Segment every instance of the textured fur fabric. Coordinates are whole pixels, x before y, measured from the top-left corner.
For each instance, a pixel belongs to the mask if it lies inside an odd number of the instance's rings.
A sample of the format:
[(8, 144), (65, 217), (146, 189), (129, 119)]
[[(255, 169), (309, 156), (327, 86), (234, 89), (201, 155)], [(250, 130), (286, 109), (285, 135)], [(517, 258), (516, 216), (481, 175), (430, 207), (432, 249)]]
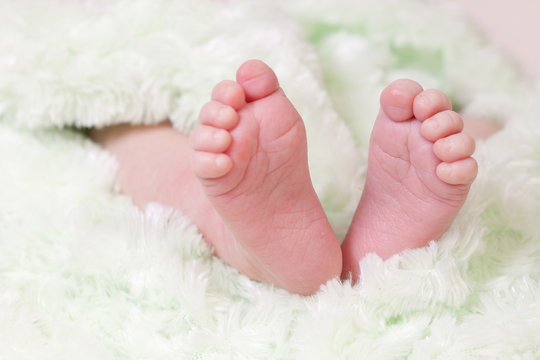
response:
[[(540, 184), (540, 90), (523, 80), (506, 58), (490, 46), (452, 9), (422, 2), (397, 0), (317, 1), (198, 1), (138, 0), (130, 1), (0, 0), (0, 359), (141, 359), (406, 359), (540, 359)], [(189, 132), (214, 83), (233, 76), (238, 64), (255, 56), (274, 66), (283, 87), (304, 118), (308, 132), (310, 164), (314, 184), (337, 233), (344, 235), (362, 188), (367, 139), (378, 108), (378, 95), (383, 86), (397, 77), (412, 77), (427, 87), (438, 87), (450, 94), (456, 106), (465, 113), (490, 117), (505, 126), (503, 130), (478, 146), (479, 175), (463, 210), (442, 239), (421, 249), (407, 251), (384, 261), (371, 254), (361, 262), (362, 275), (358, 285), (332, 280), (313, 297), (301, 297), (248, 279), (216, 258), (187, 217), (155, 203), (141, 212), (115, 187), (115, 160), (76, 129), (124, 122), (152, 124), (170, 118), (179, 131)]]

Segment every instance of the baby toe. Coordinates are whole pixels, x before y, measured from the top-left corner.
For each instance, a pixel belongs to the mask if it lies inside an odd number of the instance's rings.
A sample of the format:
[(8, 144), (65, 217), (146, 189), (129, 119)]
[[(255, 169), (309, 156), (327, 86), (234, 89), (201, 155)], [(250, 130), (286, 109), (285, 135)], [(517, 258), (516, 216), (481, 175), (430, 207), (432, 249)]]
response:
[(422, 87), (417, 83), (411, 80), (401, 79), (393, 82), (383, 90), (380, 97), (381, 109), (392, 121), (404, 121), (413, 118), (413, 101), (418, 94), (422, 92)]
[(232, 138), (229, 132), (225, 130), (217, 128), (211, 126), (201, 125), (194, 130), (191, 134), (189, 140), (192, 148), (197, 151), (214, 152), (216, 153), (225, 151), (231, 145)]
[(462, 117), (457, 113), (450, 110), (446, 110), (438, 113), (424, 121), (421, 126), (421, 133), (424, 138), (433, 142), (444, 137), (461, 132), (465, 126)]
[(423, 121), (429, 118), (442, 111), (448, 110), (452, 110), (452, 105), (448, 97), (442, 92), (438, 90), (434, 89), (429, 89), (422, 92), (415, 97), (413, 104), (413, 112), (416, 119)]
[(212, 92), (211, 99), (213, 100), (229, 106), (236, 110), (241, 109), (246, 103), (245, 94), (243, 88), (237, 82), (230, 80), (224, 80), (215, 86)]
[(232, 160), (228, 155), (221, 153), (214, 153), (198, 151), (194, 151), (191, 161), (191, 167), (194, 174), (202, 179), (213, 179), (221, 177), (227, 174), (232, 168)]
[(229, 130), (233, 128), (238, 124), (239, 118), (238, 114), (234, 108), (217, 101), (210, 101), (202, 107), (199, 116), (199, 120), (201, 124), (206, 125), (212, 126), (218, 128)]
[(438, 165), (436, 169), (436, 173), (440, 180), (448, 184), (453, 185), (469, 185), (473, 182), (477, 175), (478, 169), (477, 161), (470, 157), (450, 163), (443, 162)]
[(474, 153), (475, 147), (475, 143), (471, 136), (464, 133), (458, 133), (437, 140), (433, 145), (433, 152), (442, 162), (452, 162), (469, 157)]

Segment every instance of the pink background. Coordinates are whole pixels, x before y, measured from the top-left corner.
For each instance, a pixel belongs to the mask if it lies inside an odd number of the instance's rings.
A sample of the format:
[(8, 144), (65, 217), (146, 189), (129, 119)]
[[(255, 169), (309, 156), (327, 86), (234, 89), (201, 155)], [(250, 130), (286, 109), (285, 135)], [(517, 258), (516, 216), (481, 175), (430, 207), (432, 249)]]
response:
[(456, 4), (464, 10), (495, 43), (509, 52), (521, 66), (527, 75), (531, 77), (540, 77), (540, 0), (447, 0), (448, 2)]

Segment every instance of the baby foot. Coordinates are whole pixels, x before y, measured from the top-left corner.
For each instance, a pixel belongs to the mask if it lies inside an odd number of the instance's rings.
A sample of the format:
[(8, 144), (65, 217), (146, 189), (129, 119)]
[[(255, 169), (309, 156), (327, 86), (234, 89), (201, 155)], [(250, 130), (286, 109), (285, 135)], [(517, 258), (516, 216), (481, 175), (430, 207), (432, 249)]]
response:
[(306, 135), (302, 119), (280, 88), (274, 72), (261, 61), (252, 60), (241, 66), (237, 73), (237, 81), (224, 81), (214, 88), (211, 101), (204, 106), (200, 114), (200, 126), (193, 131), (190, 139), (193, 150), (192, 167), (210, 201), (221, 217), (231, 236), (224, 235), (222, 239), (208, 239), (217, 250), (217, 254), (252, 278), (272, 283), (291, 291), (305, 294), (315, 292), (323, 283), (341, 273), (341, 250), (311, 183), (308, 167)]
[(438, 238), (446, 231), (465, 201), (470, 187), (477, 174), (477, 162), (471, 157), (475, 147), (474, 139), (462, 132), (464, 120), (452, 110), (450, 100), (439, 90), (422, 90), (421, 86), (411, 80), (398, 80), (387, 87), (381, 95), (381, 109), (371, 135), (366, 185), (350, 229), (342, 248), (344, 259), (343, 277), (357, 276), (359, 272), (358, 261), (368, 253), (375, 253), (385, 258), (409, 248), (421, 247)]

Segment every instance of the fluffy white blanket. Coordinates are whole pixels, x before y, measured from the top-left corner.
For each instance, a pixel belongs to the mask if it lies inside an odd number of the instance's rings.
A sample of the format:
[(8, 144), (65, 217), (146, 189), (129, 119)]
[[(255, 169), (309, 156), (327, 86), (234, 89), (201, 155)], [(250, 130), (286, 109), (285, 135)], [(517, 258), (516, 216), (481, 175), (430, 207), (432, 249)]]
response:
[[(198, 1), (136, 0), (131, 1), (1, 0), (0, 9), (0, 359), (143, 359), (364, 359), (540, 359), (540, 163), (540, 91), (523, 80), (510, 63), (486, 42), (453, 9), (414, 1), (381, 0), (335, 1)], [(488, 116), (504, 125), (504, 129), (477, 148), (480, 173), (462, 212), (442, 239), (425, 248), (407, 251), (384, 262), (372, 254), (361, 262), (362, 275), (358, 286), (332, 279), (313, 297), (301, 297), (248, 279), (216, 258), (187, 217), (156, 204), (140, 212), (115, 186), (115, 160), (76, 129), (125, 122), (151, 124), (170, 118), (179, 130), (188, 132), (215, 82), (232, 77), (238, 64), (256, 56), (274, 67), (285, 90), (307, 123), (312, 178), (337, 233), (344, 234), (361, 191), (367, 140), (377, 110), (379, 90), (392, 79), (406, 76), (449, 93), (457, 107), (465, 113)]]

